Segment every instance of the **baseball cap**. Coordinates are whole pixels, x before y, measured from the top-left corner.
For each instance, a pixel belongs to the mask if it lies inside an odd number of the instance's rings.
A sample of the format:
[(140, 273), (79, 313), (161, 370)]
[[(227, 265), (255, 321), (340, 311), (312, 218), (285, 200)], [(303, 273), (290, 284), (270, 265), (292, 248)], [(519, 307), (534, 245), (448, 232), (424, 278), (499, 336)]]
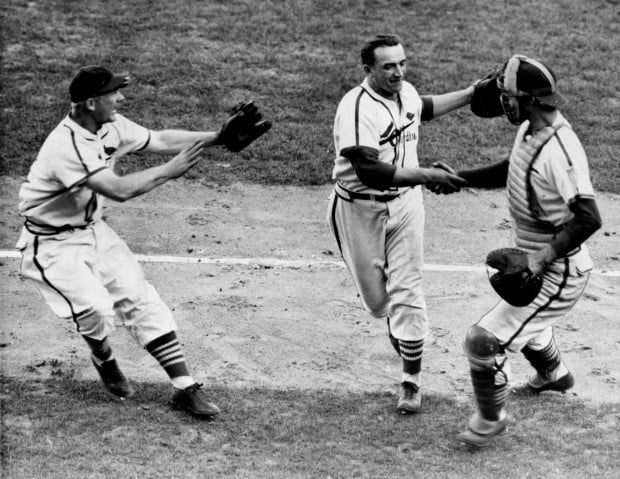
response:
[(105, 67), (97, 65), (89, 65), (81, 68), (71, 82), (69, 90), (71, 101), (75, 103), (91, 98), (105, 94), (127, 86), (129, 82), (129, 78), (128, 73), (115, 74)]
[(556, 107), (562, 107), (567, 103), (567, 99), (558, 91), (556, 81), (555, 73), (545, 64), (541, 61), (537, 60), (521, 55), (515, 55), (510, 58), (505, 67), (501, 88), (508, 93), (517, 96), (532, 96), (537, 99), (540, 103)]

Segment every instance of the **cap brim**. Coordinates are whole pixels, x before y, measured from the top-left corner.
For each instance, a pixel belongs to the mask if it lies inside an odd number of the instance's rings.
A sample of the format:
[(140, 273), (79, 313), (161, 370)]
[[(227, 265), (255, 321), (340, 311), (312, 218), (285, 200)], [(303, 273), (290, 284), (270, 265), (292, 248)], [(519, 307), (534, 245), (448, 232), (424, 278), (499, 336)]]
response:
[(121, 88), (125, 88), (129, 83), (129, 73), (121, 73), (119, 74), (114, 74), (109, 82), (98, 92), (100, 95), (112, 92), (117, 90)]

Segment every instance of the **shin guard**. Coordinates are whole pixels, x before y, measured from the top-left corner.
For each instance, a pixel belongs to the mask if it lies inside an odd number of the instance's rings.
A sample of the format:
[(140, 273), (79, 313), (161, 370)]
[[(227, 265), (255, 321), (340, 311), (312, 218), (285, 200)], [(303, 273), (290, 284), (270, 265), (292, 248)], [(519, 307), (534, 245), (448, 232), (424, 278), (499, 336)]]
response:
[(502, 353), (497, 339), (490, 333), (477, 325), (473, 325), (468, 331), (465, 342), (465, 349), (469, 362), (473, 388), (480, 414), (485, 419), (489, 421), (498, 421), (506, 403), (508, 392), (509, 369), (506, 357)]

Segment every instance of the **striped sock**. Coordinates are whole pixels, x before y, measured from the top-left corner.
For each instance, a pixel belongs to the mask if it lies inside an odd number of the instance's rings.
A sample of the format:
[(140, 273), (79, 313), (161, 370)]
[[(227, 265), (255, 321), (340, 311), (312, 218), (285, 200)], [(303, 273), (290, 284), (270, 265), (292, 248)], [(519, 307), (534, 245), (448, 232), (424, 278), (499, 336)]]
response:
[(424, 340), (410, 341), (400, 340), (399, 338), (398, 343), (399, 349), (403, 364), (403, 373), (410, 375), (420, 374), (421, 368)]
[(175, 332), (173, 331), (152, 341), (146, 345), (147, 351), (156, 359), (166, 372), (173, 382), (174, 386), (181, 388), (186, 384), (189, 386), (195, 382), (189, 374), (184, 355), (181, 349)]
[(549, 343), (544, 348), (537, 350), (531, 349), (528, 345), (521, 350), (525, 357), (536, 370), (542, 378), (546, 380), (550, 378), (551, 374), (561, 365), (561, 359), (559, 351), (557, 348), (554, 337), (552, 337)]

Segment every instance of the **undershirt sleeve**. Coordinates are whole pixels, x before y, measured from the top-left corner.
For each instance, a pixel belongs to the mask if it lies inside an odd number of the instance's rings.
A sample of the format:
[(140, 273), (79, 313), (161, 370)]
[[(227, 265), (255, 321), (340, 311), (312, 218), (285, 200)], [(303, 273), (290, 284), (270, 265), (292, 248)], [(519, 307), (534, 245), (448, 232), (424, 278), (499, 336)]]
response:
[(428, 121), (434, 119), (434, 108), (432, 98), (430, 95), (424, 95), (420, 97), (422, 101), (421, 121)]
[(509, 164), (509, 160), (504, 160), (500, 162), (489, 166), (465, 170), (458, 171), (457, 175), (461, 177), (467, 181), (467, 186), (477, 188), (484, 188), (488, 189), (505, 187), (507, 183), (508, 170)]

